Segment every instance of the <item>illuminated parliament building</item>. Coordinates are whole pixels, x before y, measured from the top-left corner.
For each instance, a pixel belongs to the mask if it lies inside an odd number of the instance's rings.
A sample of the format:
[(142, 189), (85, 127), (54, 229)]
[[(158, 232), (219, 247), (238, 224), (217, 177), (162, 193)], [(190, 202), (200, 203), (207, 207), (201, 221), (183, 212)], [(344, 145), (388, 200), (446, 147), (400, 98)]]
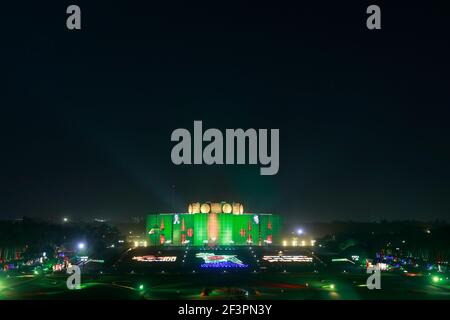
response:
[(149, 245), (156, 246), (177, 246), (188, 245), (193, 246), (216, 245), (255, 245), (262, 246), (274, 244), (279, 244), (280, 228), (281, 222), (279, 216), (274, 214), (260, 213), (245, 213), (242, 204), (222, 202), (218, 203), (210, 202), (201, 203), (197, 202), (189, 204), (188, 213), (170, 213), (150, 214), (147, 218), (147, 226), (146, 230), (148, 238)]

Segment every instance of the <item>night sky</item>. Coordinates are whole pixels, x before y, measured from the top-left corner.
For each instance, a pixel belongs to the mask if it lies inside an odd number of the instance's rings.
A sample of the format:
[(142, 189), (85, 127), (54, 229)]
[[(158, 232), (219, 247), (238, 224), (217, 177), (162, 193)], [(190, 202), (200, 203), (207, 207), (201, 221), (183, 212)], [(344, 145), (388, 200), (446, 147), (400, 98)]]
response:
[[(1, 52), (0, 185), (0, 218), (69, 216), (78, 219), (95, 217), (122, 219), (154, 212), (186, 211), (189, 201), (241, 201), (248, 212), (272, 212), (300, 221), (407, 219), (433, 220), (450, 218), (450, 95), (449, 66), (450, 62), (449, 11), (441, 1), (396, 1), (396, 6), (378, 1), (314, 1), (316, 5), (282, 2), (154, 1), (78, 1), (39, 1), (2, 4)], [(170, 159), (172, 131), (179, 127), (193, 130), (193, 120), (202, 120), (204, 128), (280, 128), (280, 170), (276, 176), (260, 176), (259, 165), (223, 166), (174, 166)], [(82, 31), (66, 30), (66, 6), (77, 3), (82, 9)], [(382, 30), (371, 31), (366, 28), (366, 7), (375, 2), (382, 9)]]

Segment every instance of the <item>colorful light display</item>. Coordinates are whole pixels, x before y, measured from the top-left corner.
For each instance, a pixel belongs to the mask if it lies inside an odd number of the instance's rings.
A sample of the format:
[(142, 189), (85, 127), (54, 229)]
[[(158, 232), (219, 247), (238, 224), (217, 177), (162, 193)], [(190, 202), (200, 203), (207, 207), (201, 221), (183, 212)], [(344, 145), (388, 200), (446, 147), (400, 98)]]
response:
[[(226, 210), (219, 210), (217, 205), (214, 211), (204, 209), (209, 213), (201, 213), (200, 204), (194, 203), (189, 206), (191, 206), (190, 213), (178, 213), (150, 214), (147, 218), (147, 230), (148, 242), (150, 246), (171, 245), (175, 246), (180, 245), (185, 245), (202, 246), (206, 244), (215, 245), (267, 245), (276, 244), (281, 241), (279, 237), (280, 231), (281, 220), (278, 215), (268, 214), (243, 213), (237, 214), (224, 204)], [(214, 207), (215, 203), (207, 204)], [(241, 203), (238, 208), (242, 208)]]
[(231, 262), (225, 261), (227, 262), (213, 263), (204, 263), (199, 266), (202, 268), (246, 268), (249, 266), (245, 264), (236, 264)]
[(268, 262), (273, 263), (279, 263), (283, 262), (292, 263), (290, 262), (296, 263), (294, 262), (303, 263), (312, 263), (314, 258), (302, 255), (297, 255), (287, 256), (281, 255), (279, 256), (263, 256), (262, 259)]
[(198, 258), (202, 258), (204, 261), (204, 263), (200, 265), (203, 268), (245, 268), (249, 266), (243, 263), (242, 261), (238, 259), (236, 255), (217, 255), (213, 253), (197, 253), (196, 256)]

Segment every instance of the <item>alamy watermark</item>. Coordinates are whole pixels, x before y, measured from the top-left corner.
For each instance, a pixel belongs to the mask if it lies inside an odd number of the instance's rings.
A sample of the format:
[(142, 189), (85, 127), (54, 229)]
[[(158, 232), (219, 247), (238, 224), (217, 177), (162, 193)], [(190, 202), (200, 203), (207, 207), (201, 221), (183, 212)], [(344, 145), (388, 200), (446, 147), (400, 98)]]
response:
[(67, 287), (69, 290), (80, 289), (81, 283), (81, 270), (79, 266), (74, 265), (67, 268), (67, 274), (71, 274), (70, 275), (67, 279), (66, 283)]
[(377, 289), (381, 289), (381, 271), (380, 267), (376, 266), (371, 266), (373, 267), (368, 267), (366, 272), (369, 274), (371, 274), (368, 278), (366, 282), (366, 285), (369, 290)]
[[(171, 137), (171, 141), (179, 142), (173, 148), (171, 154), (171, 160), (176, 165), (189, 165), (193, 164), (197, 165), (202, 164), (210, 165), (257, 164), (261, 164), (260, 175), (274, 175), (278, 173), (279, 169), (279, 129), (255, 129), (251, 128), (244, 131), (243, 129), (226, 129), (224, 134), (219, 129), (211, 128), (203, 132), (203, 125), (202, 121), (194, 121), (193, 137), (188, 129), (180, 128), (173, 131)], [(203, 146), (204, 141), (208, 143)]]

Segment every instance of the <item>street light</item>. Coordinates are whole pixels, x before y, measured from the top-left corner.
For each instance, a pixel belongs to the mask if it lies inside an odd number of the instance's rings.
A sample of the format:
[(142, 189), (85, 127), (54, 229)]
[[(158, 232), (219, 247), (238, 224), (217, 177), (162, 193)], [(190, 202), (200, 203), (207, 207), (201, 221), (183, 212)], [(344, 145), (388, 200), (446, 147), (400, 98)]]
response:
[(301, 228), (297, 230), (297, 234), (300, 235), (302, 235), (304, 233), (303, 228), (302, 230)]
[(63, 222), (68, 222), (68, 218), (66, 217), (64, 217), (63, 220)]
[(78, 244), (78, 248), (79, 250), (83, 250), (85, 247), (85, 243), (81, 242), (79, 243)]

